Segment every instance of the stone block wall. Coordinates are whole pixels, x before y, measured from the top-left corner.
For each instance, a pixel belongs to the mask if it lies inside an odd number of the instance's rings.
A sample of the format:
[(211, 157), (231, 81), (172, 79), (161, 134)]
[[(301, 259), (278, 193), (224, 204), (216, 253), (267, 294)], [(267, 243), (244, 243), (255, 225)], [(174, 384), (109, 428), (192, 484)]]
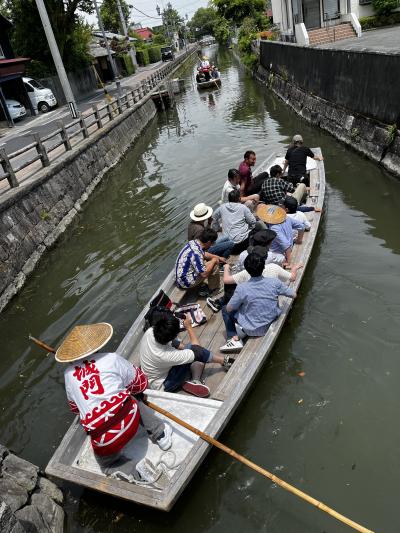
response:
[(62, 533), (64, 529), (64, 512), (61, 506), (63, 502), (63, 495), (60, 489), (40, 472), (38, 467), (13, 454), (5, 446), (0, 445), (0, 532), (6, 533), (46, 532), (53, 533)]
[(78, 146), (60, 158), (57, 163), (40, 171), (33, 177), (26, 180), (17, 188), (11, 189), (0, 197), (0, 312), (23, 285), (46, 249), (52, 246), (74, 218), (87, 198), (109, 169), (117, 163), (128, 148), (138, 137), (148, 123), (156, 115), (156, 109), (150, 97), (125, 112)]
[(309, 93), (304, 89), (298, 86), (294, 81), (263, 67), (259, 66), (257, 75), (260, 80), (298, 114), (311, 123), (327, 131), (339, 140), (349, 145), (359, 152), (378, 163), (394, 174), (400, 177), (400, 137), (397, 131), (390, 132), (393, 127), (374, 119), (357, 113), (334, 102), (322, 98), (315, 94)]

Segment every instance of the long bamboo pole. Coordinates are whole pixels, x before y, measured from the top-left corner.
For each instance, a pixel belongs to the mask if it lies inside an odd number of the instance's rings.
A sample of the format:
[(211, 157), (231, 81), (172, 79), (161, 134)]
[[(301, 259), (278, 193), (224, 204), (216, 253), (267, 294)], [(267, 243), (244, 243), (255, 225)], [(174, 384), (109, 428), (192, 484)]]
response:
[[(355, 530), (364, 533), (375, 533), (368, 529), (339, 513), (325, 504), (319, 501), (281, 479), (248, 459), (227, 446), (169, 412), (147, 400), (145, 400), (146, 405), (162, 415), (194, 433), (207, 442), (226, 453), (255, 471), (268, 478), (281, 487), (297, 496), (349, 526)], [(29, 339), (42, 348), (54, 354), (56, 350), (40, 340), (30, 335)]]
[(150, 401), (146, 400), (145, 403), (152, 409), (194, 433), (210, 444), (221, 450), (260, 474), (268, 478), (281, 487), (299, 497), (354, 529), (362, 533), (373, 533), (373, 531), (368, 529), (339, 513), (325, 504), (319, 501), (293, 486), (241, 455), (222, 443), (184, 421)]

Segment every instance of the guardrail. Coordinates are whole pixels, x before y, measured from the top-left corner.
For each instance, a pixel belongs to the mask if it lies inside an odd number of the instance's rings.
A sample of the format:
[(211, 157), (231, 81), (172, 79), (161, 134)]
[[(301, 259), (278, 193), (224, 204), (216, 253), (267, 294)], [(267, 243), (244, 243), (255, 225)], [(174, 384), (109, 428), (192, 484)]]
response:
[[(0, 181), (7, 180), (10, 188), (19, 187), (18, 174), (32, 166), (33, 173), (49, 165), (58, 157), (64, 153), (70, 151), (76, 146), (88, 138), (95, 132), (101, 129), (115, 118), (139, 102), (147, 95), (159, 87), (160, 83), (172, 73), (180, 63), (195, 51), (197, 47), (186, 51), (178, 57), (176, 61), (164, 65), (141, 81), (136, 87), (120, 96), (99, 107), (93, 104), (91, 112), (82, 113), (80, 117), (65, 125), (59, 120), (57, 129), (46, 136), (41, 138), (37, 133), (33, 134), (34, 141), (27, 145), (11, 153), (7, 153), (4, 147), (0, 149)], [(21, 156), (24, 156), (24, 161), (17, 163)]]

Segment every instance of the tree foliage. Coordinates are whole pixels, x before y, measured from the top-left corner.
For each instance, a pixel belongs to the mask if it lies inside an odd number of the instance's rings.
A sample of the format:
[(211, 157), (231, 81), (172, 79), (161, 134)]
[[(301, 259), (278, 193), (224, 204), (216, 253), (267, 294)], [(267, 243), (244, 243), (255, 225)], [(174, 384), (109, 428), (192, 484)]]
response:
[[(72, 71), (81, 68), (89, 63), (88, 46), (91, 36), (91, 29), (77, 13), (77, 10), (92, 14), (93, 8), (91, 0), (47, 0), (46, 5), (48, 14), (59, 49), (62, 58), (67, 71)], [(13, 24), (11, 38), (14, 50), (17, 55), (28, 57), (32, 58), (37, 74), (43, 67), (43, 72), (55, 72), (55, 68), (35, 2), (31, 0), (8, 0), (6, 4), (9, 12), (9, 17)]]
[(374, 10), (378, 16), (386, 16), (390, 15), (391, 12), (398, 7), (398, 1), (396, 0), (372, 0), (372, 3)]
[[(120, 18), (116, 0), (103, 0), (100, 9), (100, 13), (103, 23), (105, 30), (110, 32), (123, 34), (123, 29)], [(128, 23), (130, 12), (129, 6), (125, 0), (120, 0), (121, 9), (123, 14), (127, 28), (129, 25)]]
[(265, 11), (265, 0), (212, 0), (212, 3), (215, 7), (219, 15), (229, 21), (239, 26), (246, 17), (253, 17), (257, 16)]
[(206, 35), (214, 35), (214, 27), (218, 21), (218, 16), (217, 12), (215, 8), (211, 6), (212, 7), (202, 7), (197, 10), (190, 21), (189, 21), (188, 25), (193, 35), (197, 38)]

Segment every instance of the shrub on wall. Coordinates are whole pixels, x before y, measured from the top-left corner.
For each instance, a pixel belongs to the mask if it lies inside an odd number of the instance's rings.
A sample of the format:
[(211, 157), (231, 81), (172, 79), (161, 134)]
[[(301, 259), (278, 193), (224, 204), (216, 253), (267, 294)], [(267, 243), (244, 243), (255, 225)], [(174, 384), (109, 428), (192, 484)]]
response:
[(148, 49), (144, 49), (140, 50), (137, 50), (136, 55), (137, 60), (139, 65), (141, 66), (145, 66), (149, 64), (150, 60), (149, 61), (149, 56)]
[(359, 21), (363, 30), (384, 26), (394, 25), (395, 24), (400, 24), (400, 12), (394, 12), (387, 16), (379, 16), (360, 17)]
[(389, 16), (392, 11), (398, 7), (398, 0), (372, 0), (372, 3), (374, 10), (379, 17), (381, 15), (385, 16)]
[(133, 63), (131, 56), (128, 54), (124, 54), (120, 56), (123, 64), (123, 73), (125, 76), (129, 76), (135, 72), (135, 66)]
[(157, 63), (155, 62), (161, 61), (161, 47), (159, 46), (153, 46), (148, 48), (148, 52), (149, 58), (150, 63)]

